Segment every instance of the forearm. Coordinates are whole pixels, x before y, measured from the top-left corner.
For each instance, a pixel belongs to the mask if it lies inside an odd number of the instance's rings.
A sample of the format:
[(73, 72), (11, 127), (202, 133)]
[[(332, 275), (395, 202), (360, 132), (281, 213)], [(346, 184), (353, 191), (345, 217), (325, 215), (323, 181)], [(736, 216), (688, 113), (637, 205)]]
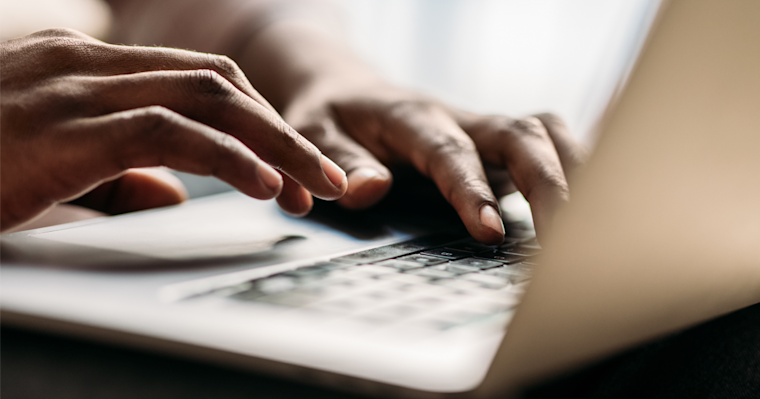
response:
[(241, 14), (256, 14), (255, 9), (268, 0), (226, 0), (217, 2), (205, 0), (106, 0), (112, 8), (114, 18), (109, 41), (117, 43), (151, 45), (191, 49), (198, 51), (214, 53), (227, 53), (234, 45), (229, 41), (242, 27)]
[(337, 85), (362, 84), (378, 80), (377, 76), (365, 65), (334, 35), (319, 27), (319, 22), (328, 20), (331, 9), (320, 1), (226, 0), (109, 0), (114, 11), (115, 21), (112, 37), (113, 41), (135, 44), (154, 44), (228, 55), (238, 63), (253, 84), (278, 110), (283, 111), (299, 93), (319, 82), (329, 82)]

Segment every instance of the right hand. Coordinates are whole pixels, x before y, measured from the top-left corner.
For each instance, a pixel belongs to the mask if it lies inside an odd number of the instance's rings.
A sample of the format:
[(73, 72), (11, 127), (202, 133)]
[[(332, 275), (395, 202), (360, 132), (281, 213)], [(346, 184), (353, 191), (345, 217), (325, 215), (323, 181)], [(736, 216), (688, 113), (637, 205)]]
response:
[[(457, 212), (471, 235), (480, 241), (491, 245), (503, 242), (505, 231), (499, 216), (498, 197), (520, 189), (531, 205), (537, 233), (541, 239), (550, 226), (556, 207), (569, 200), (569, 188), (566, 175), (584, 163), (587, 151), (572, 138), (561, 119), (551, 114), (540, 114), (520, 119), (497, 115), (481, 115), (449, 107), (434, 99), (381, 82), (373, 81), (363, 85), (342, 79), (326, 79), (308, 87), (296, 96), (283, 113), (285, 119), (348, 172), (349, 189), (337, 203), (349, 209), (363, 209), (371, 206), (382, 198), (390, 188), (392, 177), (388, 166), (411, 165), (434, 182), (441, 193)], [(408, 201), (426, 201), (418, 196), (407, 195)]]
[[(277, 197), (284, 210), (298, 213), (312, 194), (320, 198), (332, 200), (342, 197), (348, 187), (345, 173), (310, 143), (284, 122), (262, 96), (256, 92), (234, 62), (225, 57), (172, 49), (109, 45), (75, 31), (55, 29), (0, 43), (1, 111), (1, 228), (5, 230), (32, 219), (58, 203), (72, 200), (94, 190), (86, 203), (96, 209), (129, 211), (181, 201), (184, 197), (176, 186), (155, 181), (150, 174), (135, 172), (131, 168), (163, 166), (191, 173), (217, 176), (251, 197), (266, 199)], [(114, 180), (128, 179), (130, 184), (109, 184), (106, 195), (96, 188)]]

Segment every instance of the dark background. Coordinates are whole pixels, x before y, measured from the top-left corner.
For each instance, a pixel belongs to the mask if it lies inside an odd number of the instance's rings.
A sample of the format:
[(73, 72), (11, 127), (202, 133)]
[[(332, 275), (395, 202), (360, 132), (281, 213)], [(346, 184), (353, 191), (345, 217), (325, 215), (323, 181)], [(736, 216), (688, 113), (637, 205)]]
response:
[[(2, 386), (0, 393), (3, 399), (119, 399), (123, 398), (162, 399), (234, 399), (357, 398), (361, 397), (227, 368), (136, 350), (3, 326), (1, 333), (1, 350)], [(709, 398), (760, 399), (760, 303), (691, 329), (665, 338), (532, 388), (524, 394), (524, 398)]]

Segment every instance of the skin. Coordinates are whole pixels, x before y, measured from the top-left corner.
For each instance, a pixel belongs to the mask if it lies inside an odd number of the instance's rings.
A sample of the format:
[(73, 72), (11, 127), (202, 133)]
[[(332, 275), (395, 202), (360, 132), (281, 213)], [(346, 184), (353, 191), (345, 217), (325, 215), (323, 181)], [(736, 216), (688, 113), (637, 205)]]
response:
[[(278, 202), (287, 211), (298, 216), (308, 213), (313, 204), (312, 195), (333, 200), (345, 193), (337, 202), (349, 209), (369, 208), (384, 197), (394, 181), (390, 170), (399, 165), (410, 165), (435, 182), (441, 193), (456, 210), (474, 238), (492, 245), (503, 241), (504, 229), (499, 216), (497, 196), (519, 189), (531, 204), (539, 240), (549, 228), (556, 208), (570, 199), (567, 175), (585, 160), (587, 152), (573, 140), (563, 122), (551, 113), (519, 118), (496, 115), (480, 115), (449, 107), (435, 100), (386, 82), (355, 57), (345, 45), (310, 24), (295, 18), (278, 19), (283, 2), (259, 0), (111, 0), (116, 28), (111, 39), (127, 43), (154, 43), (230, 55), (269, 103), (245, 83), (245, 77), (234, 67), (234, 78), (223, 77), (248, 96), (247, 103), (257, 112), (269, 111), (266, 117), (249, 122), (235, 113), (241, 103), (224, 94), (229, 103), (215, 102), (216, 108), (195, 103), (194, 113), (185, 108), (175, 109), (183, 101), (171, 96), (173, 84), (157, 85), (157, 79), (144, 78), (144, 87), (164, 87), (159, 92), (137, 96), (130, 82), (114, 83), (116, 87), (82, 94), (105, 109), (101, 113), (135, 112), (158, 98), (172, 103), (164, 108), (222, 133), (226, 143), (233, 137), (284, 172)], [(270, 198), (276, 194), (262, 195), (263, 188), (252, 190), (243, 179), (226, 175), (218, 165), (228, 163), (219, 154), (198, 160), (193, 167), (175, 160), (178, 151), (192, 146), (178, 139), (171, 144), (124, 138), (125, 149), (138, 145), (165, 148), (149, 162), (119, 162), (108, 177), (88, 176), (88, 186), (47, 196), (36, 209), (77, 196), (134, 167), (161, 164), (196, 173), (216, 175), (256, 198)], [(335, 169), (326, 162), (319, 163), (315, 146), (347, 172), (347, 186), (328, 192), (324, 173), (314, 181), (314, 174)], [(139, 70), (187, 69), (159, 61)], [(309, 156), (284, 156), (289, 146), (303, 147)], [(304, 140), (276, 118), (275, 111), (310, 142)], [(273, 129), (286, 134), (248, 134), (250, 128), (258, 132)], [(270, 21), (251, 31), (246, 21)], [(92, 195), (113, 200), (121, 196), (103, 188), (110, 194)], [(210, 92), (217, 92), (217, 83), (199, 96), (207, 99)], [(283, 145), (274, 137), (289, 137), (289, 144)], [(119, 210), (139, 209), (133, 206), (118, 206)], [(116, 70), (112, 74), (122, 74), (137, 72)], [(108, 108), (109, 101), (123, 105)], [(207, 67), (194, 65), (188, 69)]]
[(160, 166), (203, 175), (215, 175), (253, 198), (266, 199), (277, 197), (285, 210), (300, 212), (298, 195), (304, 192), (329, 200), (340, 198), (348, 188), (345, 173), (281, 119), (268, 102), (254, 89), (234, 62), (225, 57), (172, 49), (119, 46), (107, 44), (72, 30), (55, 29), (0, 43), (0, 77), (2, 86), (0, 151), (2, 191), (0, 197), (0, 226), (5, 231), (37, 217), (57, 204), (78, 198), (79, 203), (111, 214), (179, 203), (187, 196), (178, 181), (162, 171), (133, 169)]
[[(456, 210), (473, 237), (485, 243), (494, 244), (503, 241), (504, 231), (498, 213), (497, 196), (520, 190), (531, 205), (539, 239), (549, 229), (556, 208), (569, 200), (569, 186), (566, 176), (585, 161), (588, 152), (573, 139), (561, 118), (551, 114), (541, 114), (518, 119), (499, 115), (480, 115), (449, 107), (438, 101), (388, 83), (361, 62), (344, 46), (311, 25), (295, 20), (284, 20), (270, 25), (252, 37), (240, 52), (232, 55), (251, 80), (283, 115), (284, 119), (338, 163), (348, 173), (349, 191), (337, 202), (347, 208), (360, 209), (372, 206), (386, 194), (392, 183), (391, 166), (411, 165), (435, 182), (441, 193)], [(267, 58), (269, 63), (255, 63), (260, 58)], [(301, 205), (306, 209), (310, 202)]]
[[(504, 231), (498, 213), (497, 196), (519, 189), (531, 205), (539, 240), (548, 229), (556, 208), (569, 199), (569, 188), (566, 176), (586, 159), (586, 151), (572, 139), (563, 122), (552, 114), (542, 114), (518, 119), (496, 115), (480, 115), (449, 107), (435, 100), (386, 82), (354, 56), (345, 44), (301, 18), (281, 18), (290, 8), (304, 10), (316, 2), (252, 0), (109, 0), (113, 7), (116, 24), (114, 39), (127, 42), (159, 42), (167, 45), (227, 54), (236, 60), (250, 80), (292, 126), (333, 159), (348, 173), (348, 191), (338, 202), (348, 209), (364, 209), (380, 201), (390, 188), (393, 178), (390, 170), (399, 165), (410, 165), (435, 182), (441, 193), (456, 210), (473, 237), (485, 243), (494, 244), (503, 241)], [(300, 201), (290, 204), (305, 214), (312, 206), (311, 198), (301, 189)], [(225, 21), (213, 24), (213, 29), (198, 29), (204, 21)], [(298, 191), (286, 180), (284, 190)], [(155, 29), (160, 24), (171, 24), (172, 29)], [(258, 21), (268, 21), (256, 29), (250, 29)], [(135, 34), (134, 26), (144, 27)]]

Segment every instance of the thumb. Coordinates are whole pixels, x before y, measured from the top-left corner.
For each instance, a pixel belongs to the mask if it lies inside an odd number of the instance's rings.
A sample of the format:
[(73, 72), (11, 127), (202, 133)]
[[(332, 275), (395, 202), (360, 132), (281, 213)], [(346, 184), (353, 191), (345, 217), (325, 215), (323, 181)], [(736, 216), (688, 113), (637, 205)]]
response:
[(116, 179), (102, 184), (71, 203), (111, 214), (117, 214), (179, 204), (187, 199), (187, 191), (179, 179), (166, 170), (154, 168), (141, 168), (139, 169), (130, 169)]

